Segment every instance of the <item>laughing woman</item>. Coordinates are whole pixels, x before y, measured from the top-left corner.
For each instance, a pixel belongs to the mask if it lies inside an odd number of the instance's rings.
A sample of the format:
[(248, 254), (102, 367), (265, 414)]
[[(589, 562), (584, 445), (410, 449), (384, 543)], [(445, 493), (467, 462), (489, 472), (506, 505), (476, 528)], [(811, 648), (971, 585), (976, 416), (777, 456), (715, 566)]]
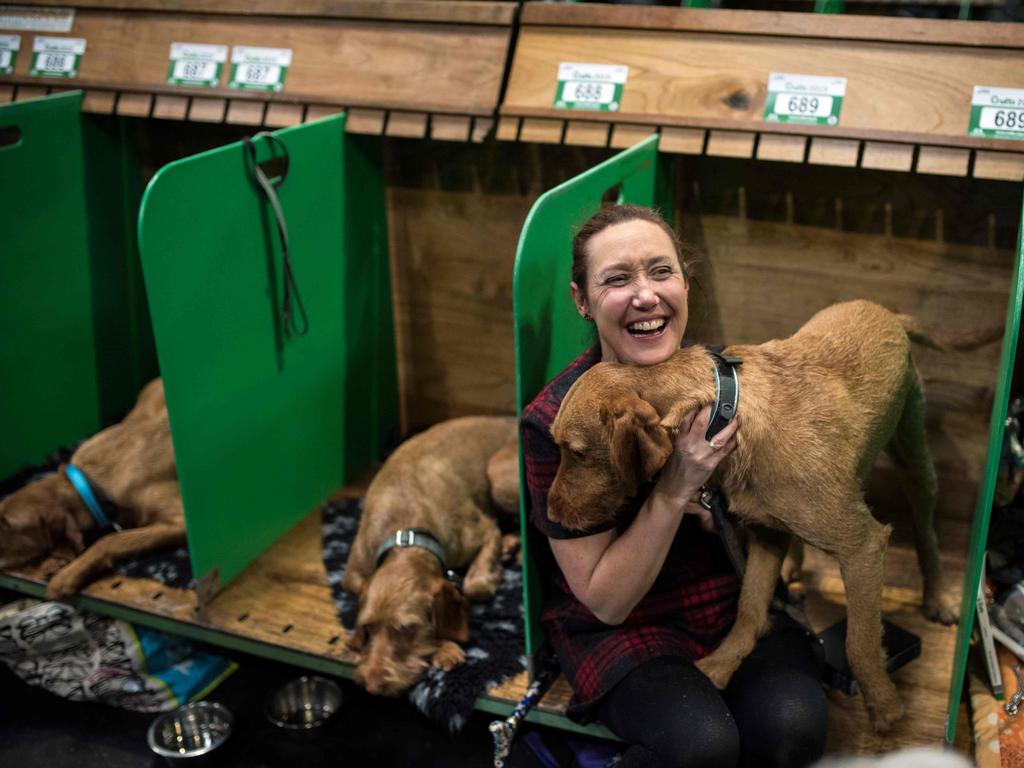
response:
[(559, 467), (559, 450), (548, 430), (569, 387), (590, 367), (603, 360), (647, 367), (667, 360), (685, 341), (690, 269), (675, 233), (654, 210), (624, 205), (601, 210), (582, 226), (574, 238), (571, 293), (579, 314), (596, 327), (598, 343), (556, 376), (523, 412), (521, 427), (531, 521), (549, 541), (548, 588), (542, 623), (574, 692), (568, 715), (581, 723), (599, 719), (628, 744), (621, 765), (696, 768), (727, 766), (804, 766), (820, 758), (825, 745), (826, 705), (820, 682), (821, 662), (814, 639), (790, 619), (775, 616), (773, 628), (740, 667), (724, 691), (719, 690), (692, 664), (715, 648), (734, 621), (740, 584), (705, 509), (693, 500), (719, 462), (735, 448), (736, 420), (707, 442), (709, 408), (691, 415), (680, 428), (673, 455), (652, 488), (619, 513), (611, 528), (570, 532), (547, 519), (547, 495)]

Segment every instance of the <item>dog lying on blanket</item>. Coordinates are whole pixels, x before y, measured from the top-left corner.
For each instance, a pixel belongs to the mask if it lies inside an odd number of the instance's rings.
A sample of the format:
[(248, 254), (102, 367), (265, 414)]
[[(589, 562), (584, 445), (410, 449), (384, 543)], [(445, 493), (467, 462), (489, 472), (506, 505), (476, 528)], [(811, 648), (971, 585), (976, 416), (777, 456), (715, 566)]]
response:
[[(749, 549), (736, 623), (721, 645), (697, 665), (721, 689), (769, 625), (769, 605), (791, 534), (840, 559), (848, 603), (847, 653), (876, 731), (886, 731), (904, 710), (886, 670), (881, 638), (882, 564), (891, 528), (874, 520), (863, 498), (863, 482), (881, 449), (888, 444), (911, 500), (915, 541), (924, 581), (924, 611), (929, 618), (947, 624), (956, 622), (958, 601), (944, 583), (933, 520), (938, 485), (926, 438), (922, 384), (910, 355), (910, 338), (938, 347), (968, 348), (991, 340), (988, 336), (942, 341), (924, 334), (912, 317), (895, 314), (866, 300), (835, 305), (819, 312), (790, 338), (726, 348), (724, 353), (738, 358), (740, 428), (735, 451), (720, 464), (710, 482), (721, 487), (746, 530)], [(549, 496), (548, 516), (566, 528), (583, 529), (613, 518), (617, 510), (661, 469), (673, 451), (673, 432), (687, 413), (715, 401), (714, 362), (706, 348), (696, 346), (680, 349), (669, 361), (645, 368), (601, 362), (581, 376), (565, 397), (550, 431), (561, 449), (561, 463)]]
[[(386, 461), (370, 485), (341, 586), (358, 597), (357, 623), (348, 645), (359, 657), (354, 679), (371, 693), (395, 696), (419, 680), (429, 664), (447, 671), (464, 661), (464, 653), (458, 643), (468, 641), (468, 601), (485, 601), (494, 597), (501, 580), (502, 535), (490, 513), (493, 509), (486, 470), (489, 459), (516, 436), (517, 428), (514, 417), (466, 417), (443, 422), (404, 442)], [(450, 571), (469, 565), (461, 590)]]
[[(47, 586), (47, 598), (56, 599), (74, 594), (94, 577), (112, 568), (113, 559), (186, 543), (186, 532), (162, 381), (158, 378), (150, 382), (141, 392), (134, 407), (123, 420), (85, 441), (56, 473), (41, 478), (0, 501), (0, 569), (10, 569), (43, 559), (41, 573), (52, 576)], [(87, 547), (85, 539), (102, 532), (104, 516), (117, 527)], [(86, 499), (96, 500), (98, 513), (91, 512)], [(75, 483), (89, 485), (84, 495), (76, 490)], [(103, 496), (110, 502), (103, 510)]]

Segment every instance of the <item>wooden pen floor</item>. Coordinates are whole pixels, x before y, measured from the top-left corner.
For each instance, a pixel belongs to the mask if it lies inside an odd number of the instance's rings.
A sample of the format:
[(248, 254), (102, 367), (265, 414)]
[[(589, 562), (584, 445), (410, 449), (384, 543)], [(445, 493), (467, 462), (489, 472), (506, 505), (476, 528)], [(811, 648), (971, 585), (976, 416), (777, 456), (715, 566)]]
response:
[[(354, 659), (346, 647), (346, 634), (337, 616), (322, 560), (319, 511), (309, 514), (213, 599), (201, 616), (194, 591), (169, 588), (148, 579), (128, 579), (117, 576), (102, 577), (84, 590), (89, 608), (114, 613), (120, 608), (138, 615), (125, 617), (212, 642), (350, 678)], [(922, 638), (922, 656), (896, 672), (894, 678), (906, 705), (906, 715), (885, 738), (871, 732), (861, 699), (829, 689), (829, 754), (859, 754), (883, 752), (909, 746), (942, 744), (956, 630), (926, 621), (919, 609), (922, 588), (912, 548), (892, 545), (887, 558), (883, 609), (891, 621)], [(807, 550), (803, 581), (794, 587), (806, 595), (807, 614), (819, 632), (844, 616), (844, 595), (836, 563), (819, 552)], [(572, 691), (561, 677), (540, 701), (530, 719), (550, 725), (578, 729), (563, 716)], [(526, 693), (527, 677), (525, 671), (479, 698), (477, 707), (496, 713), (506, 713)], [(27, 571), (2, 580), (5, 587), (38, 592), (41, 582)], [(943, 558), (951, 583), (960, 584), (964, 569), (963, 559)], [(961, 715), (956, 744), (961, 751), (970, 752), (969, 725)], [(589, 728), (590, 734), (606, 734), (603, 728)]]

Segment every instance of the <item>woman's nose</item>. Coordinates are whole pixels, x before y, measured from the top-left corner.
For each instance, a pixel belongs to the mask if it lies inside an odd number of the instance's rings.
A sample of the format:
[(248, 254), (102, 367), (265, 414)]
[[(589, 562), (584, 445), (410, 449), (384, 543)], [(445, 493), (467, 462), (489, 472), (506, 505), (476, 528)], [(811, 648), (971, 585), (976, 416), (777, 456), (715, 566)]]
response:
[(637, 285), (637, 289), (634, 296), (633, 301), (634, 306), (638, 308), (649, 308), (657, 304), (660, 300), (647, 279), (641, 278)]

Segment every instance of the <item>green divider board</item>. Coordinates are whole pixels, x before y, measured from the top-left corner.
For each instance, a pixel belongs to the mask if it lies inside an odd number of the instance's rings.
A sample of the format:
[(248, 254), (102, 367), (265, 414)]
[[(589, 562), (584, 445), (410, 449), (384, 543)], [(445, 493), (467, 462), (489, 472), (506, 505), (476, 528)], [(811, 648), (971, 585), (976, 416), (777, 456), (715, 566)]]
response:
[(1016, 354), (1019, 342), (1024, 294), (1024, 209), (1022, 211), (1013, 278), (1008, 305), (1006, 325), (990, 422), (990, 435), (983, 477), (977, 496), (971, 531), (957, 634), (951, 684), (947, 708), (945, 740), (950, 744), (954, 742), (960, 700), (966, 674), (970, 641), (974, 624), (976, 600), (980, 584), (987, 543), (991, 512), (994, 501), (996, 481), (1001, 455)]
[[(278, 193), (289, 231), (293, 272), (309, 318), (308, 335), (286, 339), (278, 318), (283, 292), (280, 249), (273, 213), (250, 176), (241, 142), (169, 164), (154, 177), (145, 194), (138, 228), (143, 267), (166, 394), (195, 577), (216, 577), (223, 586), (330, 492), (380, 453), (384, 435), (396, 422), (397, 398), (383, 191), (377, 144), (353, 142), (345, 137), (343, 114), (278, 132), (291, 157), (287, 178)], [(271, 157), (269, 141), (256, 140), (260, 162)]]
[[(596, 340), (590, 327), (575, 311), (570, 296), (571, 245), (576, 229), (600, 209), (603, 194), (621, 184), (617, 202), (660, 207), (666, 216), (670, 215), (667, 176), (659, 170), (658, 136), (653, 135), (644, 141), (545, 193), (534, 204), (523, 225), (516, 256), (513, 291), (514, 300), (517, 406), (520, 413), (545, 384)], [(541, 582), (535, 559), (531, 558), (529, 543), (531, 537), (524, 492), (521, 496), (520, 512), (524, 559), (524, 605), (526, 620), (526, 653), (531, 657), (539, 648), (543, 638), (537, 619), (541, 608)], [(526, 488), (524, 476), (521, 462), (521, 487)]]

